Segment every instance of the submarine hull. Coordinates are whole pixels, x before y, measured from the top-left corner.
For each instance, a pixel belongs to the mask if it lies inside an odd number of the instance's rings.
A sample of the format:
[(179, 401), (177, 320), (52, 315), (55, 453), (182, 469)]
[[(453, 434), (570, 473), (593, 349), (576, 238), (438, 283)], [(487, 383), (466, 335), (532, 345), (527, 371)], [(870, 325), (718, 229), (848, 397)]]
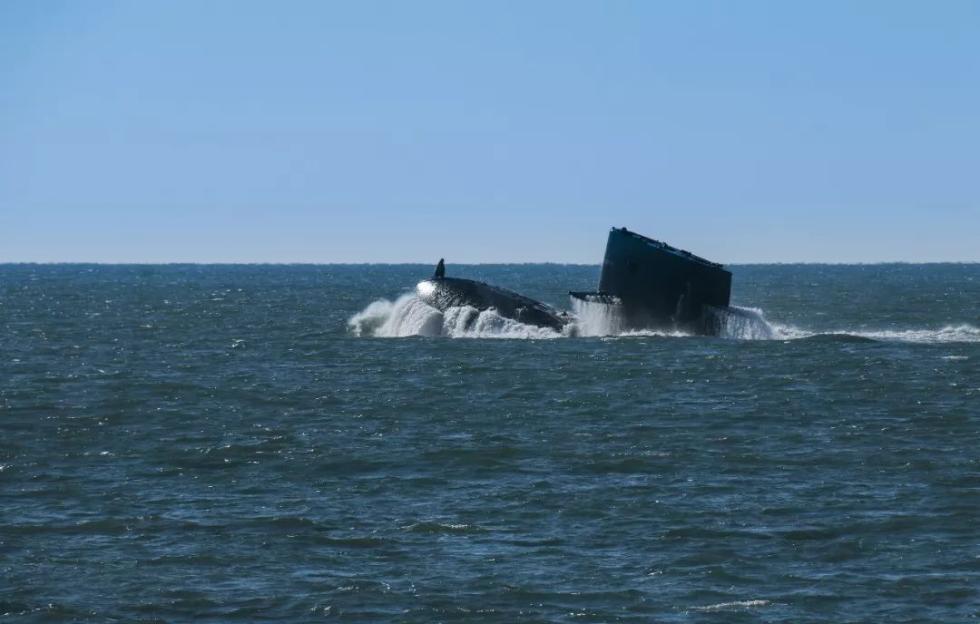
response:
[(609, 234), (597, 293), (571, 292), (572, 297), (591, 303), (612, 306), (618, 318), (626, 329), (675, 328), (706, 335), (717, 335), (719, 325), (714, 319), (713, 310), (728, 308), (730, 302), (731, 274), (720, 265), (701, 258), (691, 253), (630, 231), (625, 228), (613, 228)]
[(481, 311), (493, 308), (500, 315), (526, 324), (550, 328), (559, 332), (571, 320), (568, 316), (554, 310), (547, 305), (506, 289), (481, 282), (462, 278), (436, 277), (418, 283), (416, 288), (417, 296), (425, 303), (443, 312), (452, 307), (469, 306)]

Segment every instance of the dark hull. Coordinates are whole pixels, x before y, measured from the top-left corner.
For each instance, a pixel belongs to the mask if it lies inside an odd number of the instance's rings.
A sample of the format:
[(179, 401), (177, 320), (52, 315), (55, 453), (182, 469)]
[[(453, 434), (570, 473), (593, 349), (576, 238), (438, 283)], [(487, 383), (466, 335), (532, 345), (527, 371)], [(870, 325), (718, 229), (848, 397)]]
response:
[(599, 283), (599, 291), (594, 293), (571, 292), (572, 296), (592, 303), (615, 306), (617, 315), (627, 329), (661, 328), (676, 328), (700, 334), (715, 335), (719, 332), (713, 309), (727, 309), (730, 302), (731, 274), (720, 265), (660, 242), (624, 229), (613, 228), (609, 235)]
[(514, 292), (481, 282), (466, 279), (441, 277), (422, 281), (416, 287), (418, 297), (427, 304), (441, 311), (445, 311), (452, 307), (469, 306), (481, 311), (493, 308), (500, 315), (526, 324), (549, 328), (559, 331), (572, 319), (539, 302)]

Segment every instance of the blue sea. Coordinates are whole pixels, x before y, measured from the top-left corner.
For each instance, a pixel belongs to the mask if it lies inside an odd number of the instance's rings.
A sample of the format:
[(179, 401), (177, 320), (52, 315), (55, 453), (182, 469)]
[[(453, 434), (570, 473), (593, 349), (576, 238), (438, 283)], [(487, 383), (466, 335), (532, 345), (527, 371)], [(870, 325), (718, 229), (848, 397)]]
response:
[[(15, 622), (795, 622), (963, 622), (980, 620), (980, 265), (735, 265), (733, 299), (751, 321), (731, 324), (723, 337), (696, 337), (673, 331), (622, 333), (584, 310), (575, 335), (524, 326), (486, 311), (467, 323), (458, 312), (430, 310), (411, 295), (415, 282), (431, 274), (432, 266), (88, 265), (0, 265), (0, 620)], [(595, 289), (599, 267), (555, 265), (449, 265), (450, 274), (488, 281), (568, 309), (567, 291)]]

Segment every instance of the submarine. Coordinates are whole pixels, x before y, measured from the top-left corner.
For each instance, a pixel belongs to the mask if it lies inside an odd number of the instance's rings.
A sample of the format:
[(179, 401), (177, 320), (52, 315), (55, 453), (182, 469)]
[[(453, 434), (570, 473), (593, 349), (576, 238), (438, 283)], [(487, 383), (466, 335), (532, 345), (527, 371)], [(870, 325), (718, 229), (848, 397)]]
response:
[(506, 289), (470, 279), (446, 277), (444, 259), (440, 259), (432, 278), (417, 283), (416, 290), (418, 298), (426, 304), (443, 312), (452, 307), (469, 306), (481, 311), (493, 308), (502, 316), (530, 325), (549, 328), (560, 332), (567, 325), (574, 320), (572, 316), (564, 312), (560, 312), (538, 301)]
[[(730, 307), (732, 274), (721, 265), (665, 243), (622, 228), (613, 227), (609, 233), (597, 290), (589, 292), (569, 291), (571, 298), (586, 304), (603, 306), (621, 328), (626, 330), (659, 329), (679, 330), (700, 335), (721, 335), (728, 317), (745, 315), (744, 311)], [(469, 306), (481, 311), (493, 308), (502, 316), (527, 324), (562, 331), (576, 320), (574, 316), (515, 292), (479, 281), (445, 276), (445, 261), (441, 258), (432, 277), (417, 284), (416, 293), (421, 301), (443, 312), (456, 306)], [(573, 336), (577, 331), (573, 326), (569, 333)]]
[(623, 228), (611, 228), (608, 238), (597, 291), (591, 292), (570, 291), (570, 297), (583, 302), (608, 306), (625, 329), (678, 329), (702, 335), (717, 335), (721, 333), (725, 315), (742, 315), (740, 310), (730, 308), (732, 274), (721, 265), (665, 243)]

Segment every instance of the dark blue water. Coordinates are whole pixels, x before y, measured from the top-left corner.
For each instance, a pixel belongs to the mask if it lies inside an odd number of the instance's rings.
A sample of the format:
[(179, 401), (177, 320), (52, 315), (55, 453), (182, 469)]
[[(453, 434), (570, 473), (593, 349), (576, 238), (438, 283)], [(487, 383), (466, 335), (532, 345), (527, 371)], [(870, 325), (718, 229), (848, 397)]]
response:
[[(980, 265), (735, 266), (735, 303), (764, 312), (763, 326), (722, 339), (653, 334), (574, 338), (544, 335), (491, 317), (466, 330), (402, 297), (431, 266), (12, 266), (0, 268), (0, 615), (11, 621), (172, 621), (635, 622), (964, 622), (980, 618)], [(597, 267), (529, 266), (450, 267), (454, 274), (488, 280), (567, 308), (566, 290), (594, 287)]]

